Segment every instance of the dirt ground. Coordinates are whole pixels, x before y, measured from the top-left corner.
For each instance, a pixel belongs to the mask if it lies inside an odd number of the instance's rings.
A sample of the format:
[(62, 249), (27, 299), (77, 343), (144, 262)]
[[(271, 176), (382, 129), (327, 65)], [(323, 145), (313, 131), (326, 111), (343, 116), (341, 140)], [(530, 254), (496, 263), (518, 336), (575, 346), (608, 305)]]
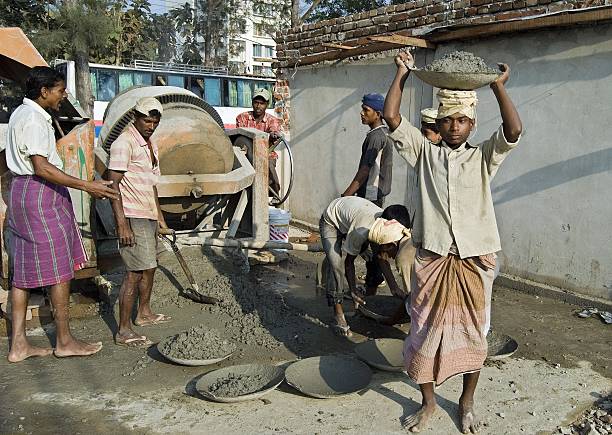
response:
[[(196, 304), (178, 295), (187, 283), (178, 264), (169, 251), (162, 254), (155, 282), (153, 308), (173, 317), (172, 323), (135, 329), (156, 341), (199, 324), (218, 329), (225, 338), (236, 343), (239, 349), (227, 360), (210, 367), (184, 367), (167, 362), (155, 349), (127, 349), (113, 344), (112, 335), (116, 328), (116, 310), (105, 304), (83, 310), (90, 315), (73, 321), (73, 332), (81, 338), (104, 341), (103, 351), (91, 358), (72, 359), (40, 358), (14, 364), (7, 363), (8, 339), (0, 338), (0, 433), (84, 433), (358, 433), (403, 433), (399, 418), (418, 409), (419, 390), (404, 374), (375, 371), (369, 389), (358, 394), (327, 400), (307, 398), (285, 384), (262, 399), (233, 405), (208, 402), (198, 395), (194, 385), (201, 375), (218, 367), (251, 362), (281, 363), (310, 356), (337, 353), (350, 355), (355, 344), (370, 337), (404, 338), (408, 325), (386, 328), (358, 315), (348, 319), (355, 334), (351, 341), (334, 336), (327, 326), (332, 314), (315, 285), (316, 265), (322, 254), (301, 253), (280, 264), (253, 266), (248, 273), (235, 256), (194, 247), (182, 249), (199, 283), (223, 302), (215, 307)], [(574, 420), (589, 406), (612, 390), (612, 336), (610, 328), (594, 318), (580, 319), (572, 315), (578, 307), (494, 287), (492, 328), (515, 338), (521, 347), (512, 358), (486, 366), (481, 373), (476, 405), (485, 423), (482, 434), (550, 433)], [(461, 386), (460, 379), (451, 379), (437, 390), (441, 410), (426, 433), (441, 434), (459, 433), (454, 417)], [(52, 323), (30, 330), (33, 342), (43, 345), (54, 339)], [(122, 275), (118, 272), (107, 276), (117, 287)]]

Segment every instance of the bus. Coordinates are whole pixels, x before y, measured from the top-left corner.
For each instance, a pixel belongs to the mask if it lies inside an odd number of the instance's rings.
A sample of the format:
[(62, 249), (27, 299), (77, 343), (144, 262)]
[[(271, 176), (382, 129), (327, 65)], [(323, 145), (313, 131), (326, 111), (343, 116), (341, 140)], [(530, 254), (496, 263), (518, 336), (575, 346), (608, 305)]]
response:
[[(133, 86), (147, 85), (160, 86), (175, 86), (189, 90), (214, 107), (221, 117), (226, 128), (234, 128), (236, 116), (252, 107), (252, 95), (256, 89), (265, 88), (272, 93), (275, 82), (275, 78), (227, 74), (227, 69), (222, 67), (211, 67), (137, 60), (128, 66), (107, 65), (90, 63), (90, 73), (94, 103), (94, 118), (97, 137), (102, 126), (104, 113), (109, 102), (117, 94)], [(75, 96), (75, 66), (73, 61), (55, 60), (53, 66), (66, 76), (67, 90)], [(273, 109), (268, 107), (268, 113), (275, 116)]]

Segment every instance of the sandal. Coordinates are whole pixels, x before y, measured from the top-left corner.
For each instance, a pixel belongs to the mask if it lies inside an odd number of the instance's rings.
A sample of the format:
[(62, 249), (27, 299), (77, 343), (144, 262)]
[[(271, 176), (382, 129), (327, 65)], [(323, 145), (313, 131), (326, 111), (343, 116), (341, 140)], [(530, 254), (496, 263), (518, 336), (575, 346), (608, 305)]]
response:
[(160, 324), (169, 322), (172, 318), (163, 314), (155, 314), (151, 317), (143, 319), (145, 320), (140, 320), (136, 319), (134, 322), (135, 325), (140, 327)]
[(131, 347), (135, 348), (140, 347), (148, 347), (154, 343), (145, 336), (138, 336), (122, 340), (118, 338), (119, 336), (118, 334), (115, 338), (115, 344), (121, 346)]
[(352, 332), (349, 325), (344, 326), (337, 323), (333, 324), (332, 327), (333, 333), (339, 336), (345, 337), (347, 338), (352, 337)]

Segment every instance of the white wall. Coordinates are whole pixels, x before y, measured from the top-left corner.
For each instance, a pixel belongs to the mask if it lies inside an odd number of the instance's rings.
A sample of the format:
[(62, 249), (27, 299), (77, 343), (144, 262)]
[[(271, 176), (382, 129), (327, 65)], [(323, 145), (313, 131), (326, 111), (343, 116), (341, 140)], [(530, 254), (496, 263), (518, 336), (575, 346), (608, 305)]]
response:
[[(471, 51), (491, 64), (502, 61), (511, 64), (512, 73), (508, 89), (520, 112), (525, 130), (520, 146), (505, 161), (493, 183), (492, 188), (503, 250), (500, 256), (502, 271), (536, 281), (594, 296), (612, 299), (612, 140), (609, 130), (612, 119), (612, 25), (601, 25), (509, 35), (442, 46), (437, 49), (436, 58), (456, 48)], [(359, 98), (366, 91), (384, 91), (391, 80), (393, 69), (389, 60), (301, 70), (292, 82), (292, 136), (298, 168), (295, 190), (289, 204), (294, 216), (314, 223), (326, 203), (343, 190), (353, 175), (359, 156), (359, 148), (365, 130), (359, 126), (358, 114)], [(500, 123), (499, 112), (491, 90), (484, 88), (479, 91), (478, 126), (475, 141), (487, 137)], [(407, 199), (405, 163), (395, 154), (393, 190), (390, 203)], [(414, 112), (423, 105), (419, 94), (423, 85), (415, 79), (408, 87), (416, 86), (417, 99), (412, 98), (411, 119), (416, 122)], [(408, 110), (410, 99), (407, 95), (403, 103), (403, 111)]]

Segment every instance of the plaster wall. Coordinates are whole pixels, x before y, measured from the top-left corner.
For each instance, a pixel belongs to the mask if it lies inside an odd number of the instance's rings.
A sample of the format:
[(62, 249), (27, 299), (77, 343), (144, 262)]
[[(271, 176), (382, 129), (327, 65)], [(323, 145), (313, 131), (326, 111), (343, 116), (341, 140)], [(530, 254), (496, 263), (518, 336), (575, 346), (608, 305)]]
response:
[[(443, 45), (438, 47), (435, 58), (455, 49), (471, 51), (491, 64), (502, 61), (511, 65), (512, 73), (507, 88), (519, 111), (524, 125), (524, 132), (520, 145), (504, 162), (491, 185), (503, 250), (500, 254), (502, 272), (592, 296), (612, 300), (612, 140), (607, 128), (612, 122), (610, 104), (612, 97), (612, 25), (541, 31)], [(315, 223), (326, 204), (347, 186), (355, 172), (362, 138), (366, 130), (358, 124), (359, 96), (368, 91), (385, 92), (392, 78), (393, 68), (390, 58), (299, 70), (292, 82), (292, 135), (298, 168), (295, 191), (289, 205), (295, 217)], [(500, 125), (499, 109), (489, 88), (479, 89), (478, 124), (473, 143), (486, 138)], [(432, 89), (412, 77), (407, 83), (402, 110), (414, 122), (418, 122), (418, 110), (431, 104)], [(386, 204), (410, 201), (413, 174), (396, 153), (394, 161), (394, 177), (393, 190)]]

